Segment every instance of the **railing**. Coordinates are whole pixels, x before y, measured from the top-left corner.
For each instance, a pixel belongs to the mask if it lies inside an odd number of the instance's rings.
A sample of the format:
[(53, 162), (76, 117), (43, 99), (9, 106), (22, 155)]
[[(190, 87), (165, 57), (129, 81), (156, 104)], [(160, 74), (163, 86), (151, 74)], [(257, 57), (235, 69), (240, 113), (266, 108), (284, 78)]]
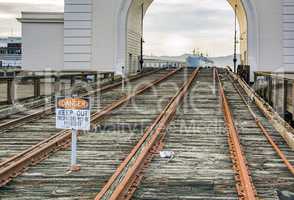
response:
[[(290, 124), (294, 125), (293, 121), (294, 109), (294, 73), (281, 73), (261, 72), (254, 72), (254, 88), (257, 93), (268, 103)], [(289, 77), (293, 75), (293, 79)]]
[(31, 98), (39, 98), (43, 96), (52, 96), (53, 94), (57, 94), (66, 89), (66, 87), (72, 87), (78, 82), (92, 82), (96, 83), (99, 81), (105, 80), (107, 79), (114, 80), (114, 72), (90, 72), (92, 71), (85, 72), (64, 71), (60, 72), (22, 72), (13, 76), (6, 76), (0, 77), (0, 88), (2, 92), (0, 94), (0, 104), (13, 104), (17, 101), (19, 101)]

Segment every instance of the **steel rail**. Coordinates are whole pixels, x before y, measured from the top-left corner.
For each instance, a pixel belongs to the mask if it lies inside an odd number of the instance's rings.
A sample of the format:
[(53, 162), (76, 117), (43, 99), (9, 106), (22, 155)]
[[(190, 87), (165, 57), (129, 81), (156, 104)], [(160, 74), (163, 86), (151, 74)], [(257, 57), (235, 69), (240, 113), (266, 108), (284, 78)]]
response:
[[(0, 187), (2, 187), (12, 180), (15, 177), (21, 174), (26, 170), (32, 165), (35, 165), (45, 159), (51, 154), (55, 152), (65, 148), (69, 146), (71, 139), (71, 130), (64, 130), (47, 139), (16, 155), (1, 163), (0, 164)], [(91, 124), (97, 124), (99, 120), (103, 119), (107, 115), (108, 115), (115, 109), (132, 99), (127, 96), (120, 99), (114, 104), (109, 105), (106, 108), (91, 115)], [(137, 95), (142, 93), (147, 90), (169, 78), (184, 68), (180, 68), (170, 72), (157, 80), (153, 81), (152, 84), (148, 84), (142, 87), (135, 92), (129, 96), (133, 98)]]
[(236, 174), (235, 178), (237, 191), (240, 199), (249, 200), (256, 200), (256, 191), (251, 179), (249, 170), (244, 153), (243, 154), (241, 143), (240, 145), (239, 135), (235, 126), (232, 113), (221, 81), (219, 76), (218, 69), (214, 68), (215, 77), (217, 82), (219, 86), (219, 94), (224, 114), (225, 123), (226, 123), (228, 134), (228, 142), (230, 147), (230, 151), (233, 164), (234, 170)]
[[(6, 131), (13, 128), (18, 127), (24, 124), (25, 123), (31, 122), (36, 119), (42, 118), (45, 115), (54, 113), (55, 105), (51, 105), (43, 110), (35, 112), (35, 113), (6, 122), (2, 124), (0, 124), (0, 132), (2, 131)], [(81, 97), (90, 96), (94, 95), (97, 93), (101, 92), (105, 92), (111, 89), (118, 87), (122, 84), (121, 80), (120, 82), (110, 84), (102, 87), (90, 92), (81, 95)], [(150, 75), (159, 71), (160, 70), (156, 70), (149, 72), (140, 74), (133, 77), (131, 77), (126, 81), (134, 81), (144, 76), (146, 76)], [(40, 107), (46, 104), (41, 104), (43, 105), (37, 106)]]
[[(60, 135), (58, 134), (55, 135), (41, 142), (34, 146), (33, 146), (25, 151), (1, 163), (0, 162), (0, 167), (2, 167), (8, 163), (20, 157), (33, 150), (34, 149), (38, 148), (39, 146), (49, 142), (50, 141), (57, 138)], [(103, 110), (92, 115), (93, 116), (91, 117), (96, 116), (95, 120), (97, 120), (97, 116), (96, 115), (102, 112), (105, 114), (108, 114), (104, 111), (106, 110), (110, 111), (114, 109), (115, 108), (111, 105), (110, 105)], [(167, 74), (167, 76), (172, 75), (176, 72), (174, 71), (173, 71), (169, 73), (171, 74)], [(117, 101), (120, 103), (123, 103), (122, 99), (121, 99)], [(67, 131), (61, 131), (60, 134), (63, 134)], [(107, 86), (106, 85), (107, 89), (111, 89), (109, 88), (111, 87)], [(92, 121), (91, 120), (92, 124), (93, 119), (91, 119)], [(162, 81), (162, 78), (159, 79)], [(132, 95), (133, 97), (135, 96), (133, 95)], [(158, 83), (157, 80), (156, 82)], [(102, 116), (101, 114), (100, 116)], [(103, 88), (102, 89), (103, 91)]]
[(106, 115), (111, 113), (111, 111), (118, 107), (119, 107), (126, 102), (130, 101), (129, 100), (142, 93), (149, 89), (168, 78), (177, 72), (183, 69), (184, 68), (180, 68), (171, 72), (165, 76), (159, 79), (155, 80), (151, 82), (141, 86), (141, 87), (131, 94), (123, 97), (118, 101), (112, 103), (112, 104), (101, 111), (93, 115), (92, 118), (93, 122), (95, 122), (103, 117), (107, 116)]
[(232, 77), (229, 76), (233, 86), (237, 92), (248, 109), (250, 113), (254, 119), (257, 125), (261, 130), (261, 131), (273, 148), (284, 163), (292, 175), (294, 175), (294, 168), (283, 152), (275, 142), (266, 128), (254, 112), (248, 102), (245, 98), (243, 94), (241, 92), (239, 88), (235, 85), (233, 79), (232, 81)]
[(259, 110), (264, 114), (266, 118), (270, 121), (273, 126), (279, 133), (280, 134), (291, 149), (294, 150), (294, 130), (277, 112), (273, 109), (271, 105), (270, 105), (263, 99), (245, 82), (236, 74), (232, 72), (228, 71), (233, 78), (238, 81), (239, 84), (250, 98), (254, 101)]
[(125, 160), (123, 161), (111, 177), (106, 184), (95, 198), (95, 200), (107, 200), (130, 199), (135, 191), (141, 180), (143, 176), (143, 171), (150, 162), (155, 153), (162, 147), (162, 142), (165, 136), (166, 132), (166, 128), (174, 116), (178, 107), (187, 93), (193, 82), (197, 76), (200, 69), (198, 69), (193, 72), (188, 81), (186, 81), (177, 93), (171, 100), (152, 124), (145, 132), (142, 137), (132, 150)]

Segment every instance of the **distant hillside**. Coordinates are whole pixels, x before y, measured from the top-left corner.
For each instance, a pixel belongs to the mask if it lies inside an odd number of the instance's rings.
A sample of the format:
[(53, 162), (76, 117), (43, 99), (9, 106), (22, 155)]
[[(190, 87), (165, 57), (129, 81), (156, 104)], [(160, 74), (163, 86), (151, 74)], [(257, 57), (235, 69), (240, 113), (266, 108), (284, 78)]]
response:
[[(228, 66), (226, 65), (232, 66), (233, 64), (233, 55), (227, 55), (229, 56), (215, 57), (209, 57), (210, 60), (214, 61), (214, 65), (221, 67)], [(180, 56), (159, 56), (161, 57), (153, 56), (145, 56), (146, 59), (150, 58), (164, 60), (170, 61), (174, 61), (185, 62), (187, 57), (190, 56), (192, 56), (192, 54), (184, 54)], [(239, 56), (238, 54), (237, 59)]]
[[(228, 55), (230, 56), (219, 57), (215, 57), (209, 58), (214, 61), (214, 65), (222, 67), (226, 66), (230, 65), (228, 66), (233, 66), (233, 60), (234, 56), (232, 55)], [(239, 56), (241, 55), (237, 55), (237, 58), (241, 57)], [(238, 61), (240, 60), (239, 58)], [(240, 63), (239, 61), (238, 64)]]

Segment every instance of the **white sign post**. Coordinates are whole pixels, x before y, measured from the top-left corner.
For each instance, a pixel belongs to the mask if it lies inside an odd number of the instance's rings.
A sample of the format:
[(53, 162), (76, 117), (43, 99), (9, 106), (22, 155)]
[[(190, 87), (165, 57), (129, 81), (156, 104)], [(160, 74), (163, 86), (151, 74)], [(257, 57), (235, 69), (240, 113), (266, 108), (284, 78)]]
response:
[(85, 131), (90, 130), (90, 98), (63, 97), (56, 97), (56, 128), (61, 129), (68, 129), (72, 130), (72, 134), (71, 155), (71, 164), (70, 171), (79, 171), (81, 167), (77, 165), (77, 137), (79, 129)]
[(71, 164), (70, 171), (78, 171), (80, 170), (80, 166), (77, 165), (77, 137), (78, 131), (73, 129), (72, 130), (72, 136), (71, 153)]

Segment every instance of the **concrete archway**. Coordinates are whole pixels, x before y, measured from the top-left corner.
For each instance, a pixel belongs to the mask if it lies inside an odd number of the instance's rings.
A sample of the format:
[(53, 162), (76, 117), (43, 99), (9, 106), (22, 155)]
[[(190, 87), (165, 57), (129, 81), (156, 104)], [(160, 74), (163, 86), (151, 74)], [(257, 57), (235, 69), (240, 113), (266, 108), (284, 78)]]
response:
[[(140, 16), (135, 13), (139, 8), (135, 6), (134, 2), (139, 4), (144, 2), (144, 10), (146, 11), (153, 0), (76, 0), (72, 1), (65, 1), (65, 13), (24, 13), (21, 19), (23, 36), (23, 47), (26, 49), (22, 60), (24, 69), (29, 70), (41, 70), (45, 67), (43, 59), (35, 59), (35, 52), (42, 52), (49, 62), (46, 64), (56, 71), (62, 69), (67, 70), (113, 71), (120, 73), (122, 66), (126, 66), (128, 57), (128, 31), (129, 25), (138, 23)], [(241, 27), (241, 31), (246, 33), (242, 45), (243, 49), (248, 50), (248, 53), (243, 53), (245, 59), (251, 66), (251, 71), (293, 71), (294, 61), (294, 17), (293, 2), (289, 0), (227, 0), (234, 7), (235, 1), (238, 1), (240, 10), (237, 12), (240, 22), (245, 21)], [(47, 29), (54, 31), (56, 45), (50, 40)], [(138, 37), (134, 37), (133, 43), (139, 46)], [(41, 42), (35, 42), (37, 37)], [(134, 20), (129, 24), (130, 19)]]
[[(243, 62), (250, 65), (254, 70), (257, 66), (258, 60), (258, 21), (254, 5), (251, 0), (227, 0), (234, 8), (236, 3), (238, 7), (237, 11), (238, 19), (240, 26), (240, 32), (242, 33), (241, 48)], [(121, 3), (117, 17), (118, 24), (116, 38), (117, 36), (116, 61), (116, 70), (118, 73), (121, 72), (121, 66), (126, 66), (128, 63), (128, 44), (129, 40), (128, 31), (128, 25), (133, 22), (130, 22), (130, 14), (133, 15), (132, 18), (134, 18), (134, 9), (136, 9), (135, 3), (140, 4), (144, 3), (144, 9), (145, 13), (153, 1), (154, 0), (126, 0)]]

